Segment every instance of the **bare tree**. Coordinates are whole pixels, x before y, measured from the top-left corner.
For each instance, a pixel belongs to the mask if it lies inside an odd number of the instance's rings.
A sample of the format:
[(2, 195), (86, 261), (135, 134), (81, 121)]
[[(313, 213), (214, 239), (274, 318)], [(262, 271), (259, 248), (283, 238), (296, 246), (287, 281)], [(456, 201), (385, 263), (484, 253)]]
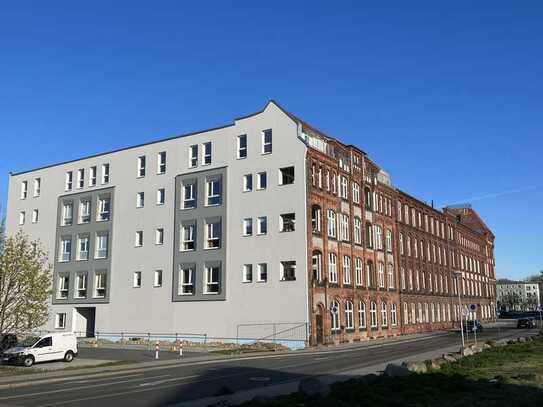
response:
[(3, 249), (0, 255), (0, 332), (14, 332), (29, 331), (44, 325), (48, 319), (48, 306), (47, 302), (51, 292), (51, 268), (45, 253), (37, 242), (32, 242), (20, 231), (16, 236), (5, 239)]

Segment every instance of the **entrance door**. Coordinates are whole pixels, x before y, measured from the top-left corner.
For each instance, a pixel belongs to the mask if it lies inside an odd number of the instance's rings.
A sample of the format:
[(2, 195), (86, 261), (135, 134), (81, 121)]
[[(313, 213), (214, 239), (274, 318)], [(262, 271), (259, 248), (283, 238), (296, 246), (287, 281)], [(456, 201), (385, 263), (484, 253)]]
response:
[(319, 305), (317, 308), (316, 319), (316, 338), (317, 344), (323, 344), (324, 342), (324, 330), (322, 306)]
[(94, 337), (95, 327), (95, 307), (76, 307), (75, 310), (73, 329), (77, 337)]

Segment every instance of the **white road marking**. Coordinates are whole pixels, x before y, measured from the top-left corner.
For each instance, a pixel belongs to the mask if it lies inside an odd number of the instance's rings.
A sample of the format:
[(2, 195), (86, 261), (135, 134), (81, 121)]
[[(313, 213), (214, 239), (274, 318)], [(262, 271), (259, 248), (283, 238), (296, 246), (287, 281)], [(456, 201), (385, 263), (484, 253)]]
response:
[[(75, 380), (62, 383), (64, 385), (81, 384), (99, 381), (106, 380), (110, 377), (97, 377), (95, 378), (91, 378), (84, 380)], [(135, 374), (120, 376), (115, 376), (114, 378), (115, 380), (123, 378), (129, 378), (133, 377), (144, 376), (144, 373), (137, 373), (139, 374)]]
[(140, 387), (150, 386), (154, 386), (169, 382), (181, 381), (192, 378), (198, 377), (201, 375), (191, 375), (193, 376), (188, 376), (175, 378), (151, 382), (147, 382), (139, 384)]

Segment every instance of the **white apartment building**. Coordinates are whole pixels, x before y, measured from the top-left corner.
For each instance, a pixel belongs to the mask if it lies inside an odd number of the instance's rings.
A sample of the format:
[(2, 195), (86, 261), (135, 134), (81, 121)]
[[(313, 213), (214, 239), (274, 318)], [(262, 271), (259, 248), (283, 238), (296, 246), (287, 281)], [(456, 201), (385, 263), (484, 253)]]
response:
[(520, 300), (522, 302), (513, 308), (516, 310), (529, 310), (531, 311), (536, 310), (541, 306), (539, 286), (538, 282), (529, 282), (505, 280), (498, 280), (496, 286), (498, 303), (503, 304), (504, 302), (504, 297), (511, 294), (516, 294)]

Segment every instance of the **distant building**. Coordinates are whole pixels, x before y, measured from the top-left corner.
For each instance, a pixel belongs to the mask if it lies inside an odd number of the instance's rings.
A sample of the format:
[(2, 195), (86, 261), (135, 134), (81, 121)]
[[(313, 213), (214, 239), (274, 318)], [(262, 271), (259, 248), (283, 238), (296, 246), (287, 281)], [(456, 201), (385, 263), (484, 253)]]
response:
[[(541, 283), (535, 282), (529, 282), (499, 279), (496, 284), (497, 292), (497, 301), (502, 310), (521, 310), (530, 311), (537, 310), (541, 305), (541, 292), (540, 287)], [(510, 298), (516, 295), (518, 300), (515, 304), (511, 304)]]

